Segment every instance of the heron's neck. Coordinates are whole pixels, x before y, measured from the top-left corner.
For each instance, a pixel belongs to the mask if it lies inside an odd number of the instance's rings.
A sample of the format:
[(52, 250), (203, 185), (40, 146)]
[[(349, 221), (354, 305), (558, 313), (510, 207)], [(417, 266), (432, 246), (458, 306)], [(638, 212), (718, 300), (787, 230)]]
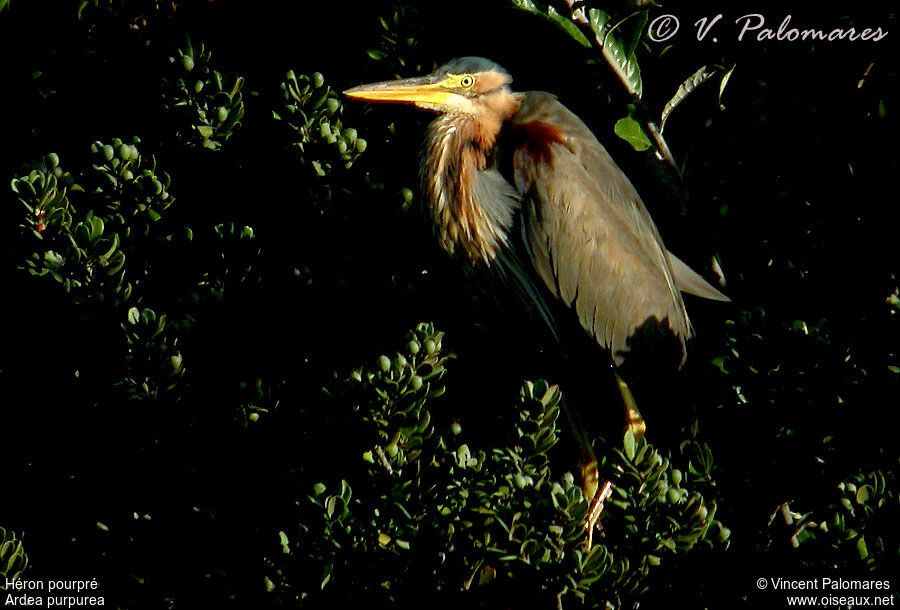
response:
[(494, 122), (458, 115), (440, 115), (429, 127), (423, 167), (424, 190), (434, 219), (441, 246), (452, 255), (463, 256), (473, 263), (492, 263), (507, 242), (507, 237), (518, 202), (513, 189), (496, 171), (491, 171), (493, 146), (502, 124), (499, 119)]

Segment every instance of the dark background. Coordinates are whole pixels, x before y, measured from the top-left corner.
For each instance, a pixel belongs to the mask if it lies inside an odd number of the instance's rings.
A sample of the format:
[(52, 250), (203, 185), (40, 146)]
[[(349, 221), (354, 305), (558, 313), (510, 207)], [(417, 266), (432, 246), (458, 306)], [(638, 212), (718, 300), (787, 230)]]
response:
[[(513, 74), (515, 90), (549, 90), (587, 122), (640, 191), (670, 249), (710, 279), (712, 255), (720, 257), (732, 304), (687, 301), (697, 334), (683, 372), (640, 373), (634, 388), (656, 446), (673, 452), (692, 429), (716, 454), (720, 514), (734, 534), (727, 553), (694, 556), (674, 567), (669, 588), (693, 604), (769, 606), (775, 597), (748, 598), (758, 577), (787, 575), (806, 567), (818, 578), (833, 564), (848, 578), (857, 564), (790, 547), (788, 530), (768, 519), (786, 501), (803, 513), (828, 504), (838, 481), (879, 468), (895, 478), (899, 450), (890, 420), (897, 405), (898, 324), (886, 298), (897, 289), (896, 125), (892, 104), (897, 90), (895, 8), (887, 3), (774, 5), (671, 2), (650, 12), (678, 15), (683, 29), (669, 44), (649, 43), (639, 49), (645, 94), (636, 115), (655, 118), (683, 81), (702, 65), (724, 67), (674, 111), (664, 133), (685, 178), (614, 136), (613, 126), (633, 101), (601, 62), (549, 22), (499, 1), (424, 3), (401, 20), (416, 42), (401, 56), (375, 62), (365, 52), (381, 44), (378, 17), (394, 14), (394, 4), (187, 2), (139, 37), (112, 19), (91, 24), (75, 19), (76, 2), (13, 1), (0, 16), (0, 79), (3, 83), (0, 165), (4, 185), (52, 150), (72, 169), (86, 165), (91, 141), (136, 134), (172, 176), (177, 203), (171, 223), (198, 226), (230, 221), (252, 226), (263, 254), (256, 262), (262, 281), (222, 306), (199, 309), (197, 329), (182, 345), (189, 371), (183, 396), (175, 403), (124, 402), (109, 388), (119, 372), (118, 324), (70, 305), (58, 284), (21, 272), (21, 210), (8, 188), (0, 195), (6, 313), (0, 357), (0, 402), (4, 456), (0, 525), (23, 535), (32, 564), (31, 579), (100, 578), (107, 598), (127, 607), (262, 607), (264, 556), (304, 484), (293, 466), (316, 453), (293, 442), (317, 427), (309, 406), (330, 378), (391, 351), (418, 320), (433, 320), (455, 354), (446, 398), (448, 411), (490, 439), (492, 406), (513, 397), (523, 379), (589, 378), (588, 389), (572, 381), (572, 401), (617, 404), (607, 371), (587, 354), (580, 368), (560, 362), (543, 333), (507, 303), (495, 303), (438, 252), (415, 206), (404, 205), (401, 188), (416, 189), (419, 145), (429, 116), (407, 108), (347, 103), (343, 117), (368, 140), (368, 149), (327, 202), (312, 201), (309, 177), (297, 172), (270, 117), (284, 71), (320, 72), (335, 91), (377, 80), (421, 74), (456, 56), (481, 55), (495, 60)], [(210, 47), (217, 70), (244, 75), (246, 111), (241, 130), (218, 153), (178, 149), (165, 139), (169, 118), (160, 102), (160, 73), (186, 34)], [(789, 13), (795, 27), (881, 27), (891, 34), (880, 42), (737, 41), (733, 20), (749, 11), (763, 13), (772, 29)], [(168, 272), (147, 299), (175, 316), (189, 309), (178, 293), (209, 263), (189, 249), (159, 264)], [(259, 378), (281, 386), (281, 406), (255, 428), (236, 415), (236, 397)], [(716, 42), (694, 40), (691, 23), (725, 10)], [(890, 507), (895, 545), (874, 573), (897, 578), (896, 485)], [(320, 442), (337, 450), (339, 431), (323, 431)], [(719, 76), (737, 65), (718, 105)], [(626, 4), (600, 7), (625, 16)], [(650, 593), (649, 608), (667, 603)]]

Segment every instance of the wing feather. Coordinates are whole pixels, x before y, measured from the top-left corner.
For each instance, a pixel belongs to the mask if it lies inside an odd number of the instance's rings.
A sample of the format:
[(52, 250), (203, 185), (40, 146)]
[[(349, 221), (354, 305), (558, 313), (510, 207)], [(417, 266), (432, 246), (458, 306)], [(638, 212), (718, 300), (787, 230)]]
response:
[(676, 284), (682, 292), (686, 292), (693, 295), (708, 299), (729, 302), (731, 299), (715, 288), (672, 253), (668, 251), (668, 257)]
[(634, 187), (583, 123), (548, 93), (524, 93), (522, 105), (514, 121), (522, 138), (513, 159), (517, 190), (522, 194), (522, 235), (528, 255), (542, 281), (555, 296), (574, 309), (582, 325), (602, 345), (609, 348), (616, 362), (621, 363), (630, 335), (649, 318), (666, 322), (682, 343), (692, 332), (666, 249), (650, 216)]

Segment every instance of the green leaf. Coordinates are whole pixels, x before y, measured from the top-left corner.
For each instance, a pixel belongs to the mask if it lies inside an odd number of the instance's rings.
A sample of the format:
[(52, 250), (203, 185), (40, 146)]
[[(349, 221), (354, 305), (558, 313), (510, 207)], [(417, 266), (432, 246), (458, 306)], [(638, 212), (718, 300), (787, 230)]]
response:
[(578, 26), (569, 19), (558, 12), (552, 6), (548, 8), (548, 17), (559, 26), (568, 34), (579, 43), (586, 48), (591, 48), (591, 42), (581, 31)]
[(624, 435), (623, 444), (624, 451), (627, 458), (632, 461), (635, 459), (637, 442), (632, 431), (631, 430), (627, 430)]
[(321, 589), (323, 590), (329, 581), (334, 568), (334, 564), (327, 564), (323, 570), (323, 575), (321, 583)]
[(119, 246), (119, 238), (117, 233), (113, 233), (113, 238), (112, 243), (109, 249), (98, 257), (101, 262), (105, 262), (109, 259)]
[(647, 23), (649, 18), (649, 11), (646, 9), (637, 13), (639, 23), (635, 29), (633, 37), (626, 54), (629, 57), (633, 57), (642, 36), (643, 30)]
[(721, 104), (722, 96), (727, 85), (736, 67), (735, 63), (723, 76), (720, 82), (718, 100), (719, 104)]
[(279, 541), (282, 548), (282, 552), (285, 554), (290, 554), (290, 550), (289, 541), (288, 537), (284, 531), (279, 531)]
[(869, 555), (865, 539), (865, 536), (860, 536), (857, 541), (856, 546), (859, 556), (861, 560), (865, 560)]
[(629, 54), (620, 39), (611, 34), (614, 27), (610, 26), (610, 16), (599, 9), (590, 9), (589, 14), (589, 23), (606, 61), (629, 92), (639, 100), (642, 96), (642, 83), (639, 66), (633, 53)]
[(870, 498), (874, 490), (871, 485), (863, 485), (858, 488), (856, 496), (856, 500), (858, 504), (865, 504)]
[(718, 356), (710, 361), (710, 365), (711, 364), (720, 370), (723, 374), (729, 374), (725, 367), (725, 356)]
[(703, 66), (681, 84), (675, 94), (664, 107), (661, 117), (660, 133), (664, 130), (667, 118), (674, 108), (678, 106), (693, 90), (704, 82), (713, 75), (716, 71), (706, 72), (706, 66)]
[(614, 129), (616, 135), (630, 144), (636, 151), (645, 151), (653, 145), (637, 121), (630, 117), (625, 117), (616, 122)]
[(532, 0), (513, 0), (513, 4), (517, 7), (521, 9), (529, 11), (534, 13), (541, 14), (540, 11), (536, 5)]
[(345, 504), (349, 504), (352, 493), (349, 483), (345, 480), (341, 480), (341, 489), (340, 496), (342, 500), (343, 500)]
[(104, 228), (104, 223), (101, 217), (93, 216), (90, 220), (91, 225), (90, 240), (94, 241), (99, 238), (103, 234)]

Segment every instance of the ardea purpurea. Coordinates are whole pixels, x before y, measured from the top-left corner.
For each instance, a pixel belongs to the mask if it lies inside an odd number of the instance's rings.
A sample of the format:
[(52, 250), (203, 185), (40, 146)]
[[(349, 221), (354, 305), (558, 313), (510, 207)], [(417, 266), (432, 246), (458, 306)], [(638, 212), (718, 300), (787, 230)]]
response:
[[(493, 269), (555, 329), (555, 323), (547, 302), (555, 297), (575, 311), (583, 328), (603, 347), (608, 349), (614, 365), (621, 364), (633, 332), (651, 317), (668, 328), (681, 342), (682, 363), (691, 327), (680, 292), (723, 301), (729, 299), (667, 250), (638, 192), (584, 123), (548, 92), (512, 92), (510, 75), (494, 62), (475, 56), (450, 61), (428, 76), (358, 86), (343, 92), (351, 98), (376, 102), (408, 103), (440, 114), (429, 126), (422, 167), (423, 189), (443, 250), (474, 265)], [(576, 430), (581, 452), (585, 492), (590, 500), (597, 490), (596, 458), (583, 432)], [(624, 382), (617, 376), (628, 414), (629, 427), (638, 435), (643, 433), (643, 421)]]

